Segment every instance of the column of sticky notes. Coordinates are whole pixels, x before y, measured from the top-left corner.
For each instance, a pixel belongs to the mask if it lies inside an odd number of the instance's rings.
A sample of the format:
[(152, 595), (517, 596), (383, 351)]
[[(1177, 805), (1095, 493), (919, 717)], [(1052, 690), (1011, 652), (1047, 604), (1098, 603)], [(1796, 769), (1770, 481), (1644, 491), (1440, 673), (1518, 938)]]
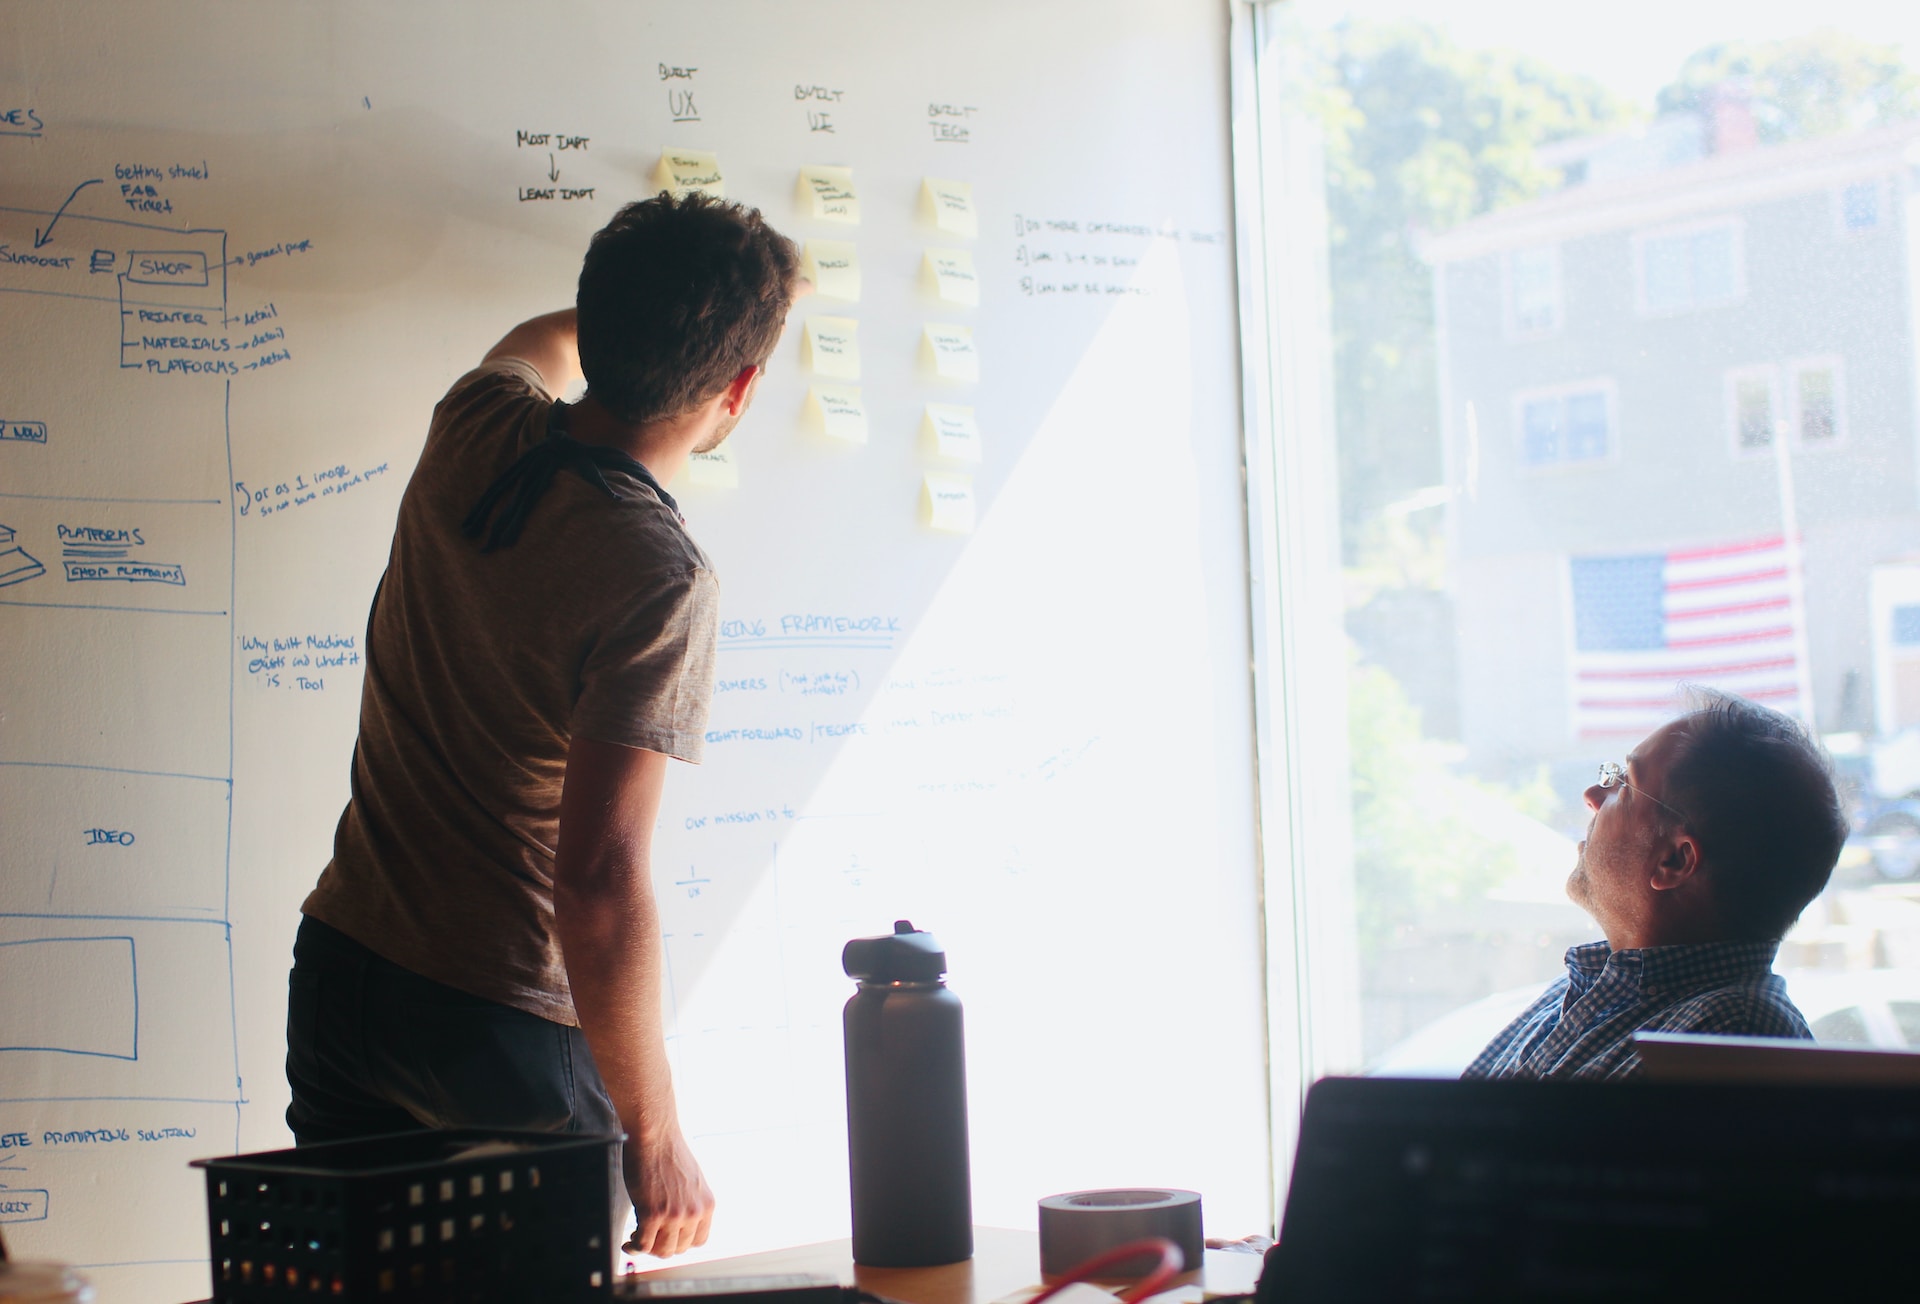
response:
[[(953, 308), (975, 308), (980, 304), (979, 284), (970, 247), (948, 243), (925, 249), (920, 270), (922, 291), (946, 312)], [(937, 381), (954, 385), (976, 385), (979, 380), (979, 361), (971, 326), (960, 321), (926, 322), (921, 339), (921, 362)], [(972, 405), (931, 401), (926, 406), (922, 422), (922, 438), (936, 459), (948, 463), (976, 464), (980, 459), (980, 437)], [(976, 504), (971, 474), (952, 469), (927, 470), (921, 492), (923, 518), (937, 530), (965, 533), (975, 528)], [(978, 220), (969, 183), (927, 177), (922, 184), (921, 216), (944, 241), (973, 241), (978, 235)]]
[[(802, 343), (803, 363), (814, 375), (805, 400), (805, 423), (819, 435), (852, 444), (866, 444), (868, 437), (868, 419), (858, 382), (861, 368), (857, 319), (832, 311), (840, 305), (856, 304), (861, 298), (861, 271), (855, 242), (808, 236), (802, 250), (803, 273), (812, 284), (819, 311), (804, 321)], [(860, 220), (860, 205), (851, 168), (835, 166), (810, 166), (800, 169), (795, 197), (802, 217), (810, 224), (857, 226)]]

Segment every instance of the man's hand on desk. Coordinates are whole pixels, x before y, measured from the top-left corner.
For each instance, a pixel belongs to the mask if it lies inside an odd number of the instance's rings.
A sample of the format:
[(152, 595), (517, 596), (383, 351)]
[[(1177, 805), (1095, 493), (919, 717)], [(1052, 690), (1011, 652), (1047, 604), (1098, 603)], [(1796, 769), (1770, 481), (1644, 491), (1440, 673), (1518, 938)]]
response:
[(706, 1243), (716, 1200), (676, 1122), (651, 1142), (633, 1136), (625, 1145), (623, 1159), (625, 1182), (636, 1211), (637, 1227), (625, 1249), (666, 1259)]

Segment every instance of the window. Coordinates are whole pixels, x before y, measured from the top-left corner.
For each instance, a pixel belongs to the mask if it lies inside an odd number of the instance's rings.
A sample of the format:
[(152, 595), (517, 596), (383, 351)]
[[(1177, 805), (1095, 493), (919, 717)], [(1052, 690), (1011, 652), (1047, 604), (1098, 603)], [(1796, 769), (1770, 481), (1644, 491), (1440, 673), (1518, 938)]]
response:
[(1817, 449), (1838, 443), (1842, 430), (1841, 367), (1838, 358), (1799, 359), (1783, 367), (1788, 380), (1787, 403), (1783, 409), (1778, 382), (1779, 369), (1767, 364), (1737, 369), (1727, 374), (1727, 402), (1734, 449), (1737, 454), (1761, 453), (1771, 449), (1776, 431), (1787, 428), (1797, 449)]
[(1559, 251), (1557, 245), (1513, 251), (1506, 258), (1507, 320), (1509, 334), (1516, 339), (1539, 338), (1558, 333), (1562, 325), (1561, 285)]
[(1673, 231), (1645, 234), (1636, 240), (1639, 265), (1640, 310), (1647, 315), (1667, 315), (1729, 304), (1741, 298), (1744, 292), (1743, 243), (1739, 224), (1729, 219)]
[(1517, 401), (1519, 417), (1521, 460), (1526, 467), (1539, 467), (1604, 460), (1612, 454), (1611, 396), (1607, 386), (1594, 381), (1585, 385), (1521, 395)]
[(1920, 647), (1920, 604), (1905, 604), (1892, 608), (1891, 616), (1892, 643), (1897, 647), (1904, 648)]
[(1727, 390), (1734, 445), (1736, 453), (1754, 453), (1772, 448), (1778, 408), (1774, 370), (1770, 365), (1740, 369), (1728, 374)]
[[(1504, 0), (1415, 7), (1364, 0), (1289, 0), (1250, 7), (1280, 53), (1261, 113), (1295, 116), (1262, 125), (1262, 224), (1247, 228), (1267, 260), (1267, 336), (1251, 336), (1248, 376), (1274, 376), (1271, 440), (1277, 551), (1268, 556), (1286, 623), (1268, 638), (1312, 670), (1283, 691), (1290, 764), (1275, 867), (1276, 971), (1302, 979), (1303, 1056), (1316, 1069), (1456, 1073), (1564, 967), (1564, 950), (1601, 932), (1565, 895), (1597, 762), (1618, 760), (1677, 712), (1682, 681), (1744, 693), (1856, 744), (1883, 775), (1920, 735), (1920, 491), (1907, 398), (1920, 390), (1920, 277), (1898, 237), (1920, 124), (1882, 106), (1920, 70), (1920, 45), (1822, 87), (1756, 78), (1746, 85), (1763, 137), (1726, 130), (1705, 78), (1811, 66), (1819, 40), (1770, 34), (1730, 3), (1685, 25), (1648, 21), (1654, 5), (1636, 6), (1633, 49), (1572, 48), (1545, 7)], [(1775, 962), (1802, 1010), (1834, 1035), (1862, 1037), (1896, 996), (1920, 1004), (1920, 955), (1885, 903), (1920, 910), (1911, 853), (1876, 857), (1858, 837)]]
[(1796, 362), (1790, 366), (1793, 410), (1793, 428), (1795, 437), (1801, 445), (1809, 448), (1831, 445), (1839, 441), (1842, 433), (1841, 370), (1839, 360), (1822, 359)]
[(1884, 187), (1879, 179), (1845, 185), (1837, 192), (1836, 215), (1840, 232), (1844, 235), (1858, 234), (1874, 230), (1881, 226), (1883, 221)]

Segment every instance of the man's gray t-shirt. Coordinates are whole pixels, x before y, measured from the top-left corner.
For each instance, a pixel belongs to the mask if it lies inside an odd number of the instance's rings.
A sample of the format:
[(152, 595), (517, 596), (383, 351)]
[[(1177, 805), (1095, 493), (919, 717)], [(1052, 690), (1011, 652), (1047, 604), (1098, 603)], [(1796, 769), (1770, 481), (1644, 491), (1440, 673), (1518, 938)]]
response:
[(553, 917), (553, 867), (566, 758), (575, 735), (700, 761), (713, 682), (718, 593), (712, 566), (671, 509), (638, 478), (616, 470), (603, 471), (618, 500), (568, 470), (560, 472), (533, 510), (517, 543), (488, 553), (460, 531), (462, 522), (491, 482), (546, 435), (551, 400), (534, 368), (502, 359), (461, 377), (436, 408), (421, 458), (401, 502), (388, 568), (370, 613), (363, 692), (349, 803), (337, 828), (334, 857), (301, 909), (416, 974), (567, 1025), (576, 1021)]

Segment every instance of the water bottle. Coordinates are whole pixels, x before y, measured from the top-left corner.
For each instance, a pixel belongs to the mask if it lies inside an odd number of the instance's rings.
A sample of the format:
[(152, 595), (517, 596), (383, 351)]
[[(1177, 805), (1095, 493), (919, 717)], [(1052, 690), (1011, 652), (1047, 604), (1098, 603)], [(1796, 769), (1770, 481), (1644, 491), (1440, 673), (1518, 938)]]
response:
[(843, 950), (843, 968), (860, 986), (843, 1010), (854, 1262), (873, 1267), (919, 1267), (963, 1261), (973, 1254), (962, 1009), (959, 999), (945, 986), (946, 956), (933, 936), (901, 920), (890, 935), (853, 939)]

